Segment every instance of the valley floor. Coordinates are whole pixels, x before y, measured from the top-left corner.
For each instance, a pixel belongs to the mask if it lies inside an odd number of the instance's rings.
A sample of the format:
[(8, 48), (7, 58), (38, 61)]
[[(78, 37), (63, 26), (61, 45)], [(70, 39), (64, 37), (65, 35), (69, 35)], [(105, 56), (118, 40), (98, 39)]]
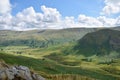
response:
[(67, 55), (64, 50), (70, 48), (68, 47), (73, 45), (66, 44), (64, 45), (53, 46), (46, 48), (31, 48), (27, 46), (15, 46), (1, 47), (0, 55), (0, 59), (5, 61), (7, 64), (16, 65), (22, 65), (27, 66), (31, 69), (37, 72), (44, 77), (49, 80), (120, 80), (120, 59), (112, 59), (107, 57), (109, 56), (99, 57), (96, 56), (86, 57), (82, 55), (78, 55), (72, 54)]

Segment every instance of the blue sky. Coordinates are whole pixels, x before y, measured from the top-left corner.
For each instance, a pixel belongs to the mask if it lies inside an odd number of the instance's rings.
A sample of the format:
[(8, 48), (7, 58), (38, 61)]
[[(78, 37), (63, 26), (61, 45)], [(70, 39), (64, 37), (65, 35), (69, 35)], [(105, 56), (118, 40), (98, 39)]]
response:
[(4, 0), (0, 0), (0, 30), (8, 29), (13, 30), (22, 30), (41, 29), (55, 29), (72, 28), (79, 28), (84, 27), (88, 28), (111, 27), (120, 26), (120, 0)]
[(64, 16), (71, 16), (78, 17), (79, 14), (84, 14), (88, 16), (91, 16), (96, 17), (100, 15), (100, 12), (104, 6), (104, 0), (22, 0), (24, 1), (20, 0), (11, 0), (12, 5), (14, 5), (14, 7), (12, 11), (12, 14), (15, 15), (19, 12), (26, 8), (31, 7), (29, 6), (33, 6), (33, 8), (34, 8), (36, 12), (41, 12), (40, 6), (44, 5), (48, 7), (55, 8)]

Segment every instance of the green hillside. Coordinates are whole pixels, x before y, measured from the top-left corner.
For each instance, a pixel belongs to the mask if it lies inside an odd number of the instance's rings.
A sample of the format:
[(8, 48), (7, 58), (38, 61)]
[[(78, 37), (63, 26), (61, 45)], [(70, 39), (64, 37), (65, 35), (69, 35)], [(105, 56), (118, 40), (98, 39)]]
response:
[(49, 80), (119, 80), (120, 78), (120, 58), (119, 60), (120, 54), (120, 31), (118, 30), (113, 30), (118, 28), (106, 29), (95, 29), (89, 28), (91, 29), (83, 28), (74, 28), (76, 29), (71, 29), (51, 30), (42, 30), (22, 31), (0, 31), (0, 60), (4, 61), (8, 64), (13, 65), (21, 65), (26, 66), (38, 73), (44, 77)]
[(99, 56), (100, 55), (106, 55), (111, 53), (109, 52), (116, 52), (120, 53), (120, 31), (108, 29), (101, 29), (103, 30), (98, 30), (98, 31), (86, 34), (83, 38), (79, 40), (77, 44), (74, 48), (74, 49), (78, 51), (77, 54), (82, 54), (86, 56), (90, 56), (95, 55)]
[(55, 45), (62, 44), (68, 42), (73, 42), (81, 38), (87, 33), (95, 31), (96, 29), (79, 28), (72, 28), (74, 29), (70, 28), (72, 29), (68, 29), (54, 30), (40, 30), (24, 31), (10, 31), (4, 30), (0, 31), (0, 45), (3, 46), (17, 45), (18, 47), (18, 45), (22, 46), (22, 45), (26, 46), (35, 47), (47, 47), (51, 45)]
[[(55, 61), (48, 59), (47, 58), (43, 60), (44, 59), (38, 59), (22, 56), (17, 56), (5, 53), (6, 52), (0, 52), (0, 59), (5, 61), (6, 63), (14, 65), (22, 65), (27, 66), (32, 69), (33, 69), (37, 72), (44, 77), (49, 79), (50, 78), (54, 77), (55, 75), (59, 77), (61, 76), (59, 75), (63, 76), (60, 78), (62, 79), (66, 76), (68, 76), (72, 78), (73, 75), (73, 78), (76, 74), (77, 77), (80, 77), (76, 79), (75, 80), (79, 80), (79, 79), (86, 80), (86, 79), (89, 80), (94, 80), (98, 79), (103, 80), (113, 80), (120, 79), (120, 77), (116, 75), (112, 75), (111, 73), (108, 73), (99, 69), (89, 69), (88, 67), (88, 69), (80, 67), (79, 65), (79, 67), (75, 66), (68, 66), (57, 63)], [(66, 80), (70, 80), (70, 79), (65, 79)], [(61, 79), (57, 79), (55, 80), (59, 80)], [(75, 79), (72, 79), (71, 80), (73, 80)]]

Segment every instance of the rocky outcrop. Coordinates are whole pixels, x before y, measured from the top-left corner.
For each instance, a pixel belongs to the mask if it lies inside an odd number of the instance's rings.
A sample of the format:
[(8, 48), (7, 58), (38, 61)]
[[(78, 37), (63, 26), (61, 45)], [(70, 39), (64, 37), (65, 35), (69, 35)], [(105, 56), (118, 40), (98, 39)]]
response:
[(0, 62), (0, 80), (44, 80), (46, 79), (41, 76), (37, 74), (32, 71), (30, 71), (30, 69), (28, 67), (24, 66), (9, 66), (6, 64), (2, 62)]

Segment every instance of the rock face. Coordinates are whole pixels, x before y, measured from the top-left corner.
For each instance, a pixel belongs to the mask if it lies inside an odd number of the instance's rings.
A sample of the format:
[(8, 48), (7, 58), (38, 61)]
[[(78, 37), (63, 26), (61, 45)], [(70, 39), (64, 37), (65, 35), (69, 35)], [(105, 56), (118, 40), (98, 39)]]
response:
[(24, 66), (9, 66), (4, 63), (0, 62), (0, 80), (44, 80), (46, 79), (37, 74), (29, 70), (29, 68)]

